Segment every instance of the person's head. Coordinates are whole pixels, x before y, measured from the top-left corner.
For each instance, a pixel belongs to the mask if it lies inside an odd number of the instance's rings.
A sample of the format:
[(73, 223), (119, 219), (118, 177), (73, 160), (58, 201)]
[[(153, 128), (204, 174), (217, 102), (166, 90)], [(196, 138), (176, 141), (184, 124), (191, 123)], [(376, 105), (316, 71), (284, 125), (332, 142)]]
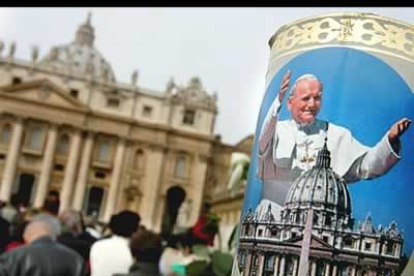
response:
[(53, 190), (52, 190), (50, 191), (49, 191), (46, 199), (42, 208), (42, 210), (53, 215), (58, 215), (60, 204), (59, 194), (57, 191)]
[(130, 249), (132, 254), (134, 258), (140, 262), (145, 262), (158, 263), (159, 260), (162, 253), (162, 241), (160, 236), (144, 228), (140, 228), (131, 238), (130, 245)]
[(181, 250), (184, 255), (188, 255), (192, 254), (192, 248), (195, 243), (195, 239), (191, 232), (191, 231), (186, 232), (186, 233), (179, 235), (176, 236), (176, 241), (175, 239), (174, 244), (171, 244), (171, 246), (180, 250)]
[(305, 74), (297, 79), (292, 87), (289, 97), (287, 105), (288, 108), (291, 112), (293, 118), (299, 123), (310, 123), (314, 121), (321, 107), (322, 100), (322, 96), (323, 84), (318, 80), (316, 76), (309, 74)]
[(127, 237), (131, 237), (131, 236), (138, 228), (141, 219), (138, 213), (131, 211), (126, 210), (119, 212), (119, 213), (112, 216), (109, 223), (109, 227), (113, 234), (120, 236)]
[(20, 210), (21, 204), (22, 206), (22, 201), (20, 195), (18, 194), (14, 194), (11, 196), (10, 203), (10, 204), (18, 210)]
[(51, 231), (50, 226), (46, 221), (42, 221), (38, 220), (40, 221), (31, 221), (26, 227), (24, 231), (23, 238), (25, 242), (25, 243), (29, 244), (38, 239), (45, 236), (50, 236), (51, 238)]
[(76, 235), (80, 234), (82, 233), (84, 228), (83, 221), (81, 213), (75, 210), (71, 209), (66, 209), (68, 210), (63, 211), (59, 218), (61, 222), (63, 230), (69, 232), (70, 232)]
[(207, 203), (204, 203), (202, 207), (201, 214), (206, 214), (210, 213), (211, 208), (211, 204), (206, 202)]
[(49, 235), (54, 239), (56, 239), (61, 233), (61, 225), (58, 219), (55, 217), (49, 214), (40, 213), (32, 217), (31, 222), (41, 222), (49, 226)]

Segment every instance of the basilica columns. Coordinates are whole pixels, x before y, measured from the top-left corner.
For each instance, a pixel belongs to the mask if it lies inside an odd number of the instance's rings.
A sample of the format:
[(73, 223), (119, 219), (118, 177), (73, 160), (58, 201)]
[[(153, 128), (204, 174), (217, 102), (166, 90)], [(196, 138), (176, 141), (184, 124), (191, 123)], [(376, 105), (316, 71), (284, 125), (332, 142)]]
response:
[(294, 266), (293, 267), (293, 275), (297, 275), (298, 269), (298, 260), (295, 256), (293, 259)]
[(71, 138), (70, 145), (69, 154), (62, 186), (61, 193), (60, 211), (63, 211), (69, 207), (70, 202), (75, 179), (76, 167), (77, 167), (79, 154), (81, 142), (81, 131), (76, 129)]
[(324, 276), (330, 276), (330, 272), (329, 274), (330, 270), (330, 263), (328, 262), (326, 262), (325, 271)]
[(44, 203), (48, 189), (50, 178), (51, 170), (53, 165), (54, 155), (57, 139), (58, 130), (56, 125), (51, 125), (48, 131), (46, 147), (44, 155), (44, 158), (42, 162), (41, 171), (38, 185), (34, 202), (34, 207), (38, 208), (41, 207)]
[(265, 255), (259, 255), (258, 270), (258, 271), (257, 275), (262, 275), (263, 273), (264, 268), (265, 264)]
[(273, 276), (278, 276), (278, 274), (279, 262), (280, 258), (278, 254), (275, 258), (274, 271)]
[(161, 175), (163, 173), (162, 166), (164, 156), (164, 152), (163, 148), (157, 147), (153, 147), (151, 151), (150, 151), (146, 160), (147, 164), (152, 164), (147, 166), (145, 172), (146, 178), (146, 184), (144, 188), (144, 195), (141, 209), (144, 212), (141, 214), (142, 220), (142, 224), (149, 228), (153, 228), (156, 220), (156, 206), (160, 204), (157, 200)]
[(314, 262), (311, 262), (311, 276), (316, 276), (316, 267), (317, 269), (316, 265), (316, 261), (312, 261)]
[(195, 155), (194, 168), (193, 172), (191, 176), (191, 181), (193, 192), (194, 197), (193, 202), (194, 209), (191, 213), (190, 220), (190, 224), (193, 225), (197, 220), (199, 216), (200, 211), (202, 202), (202, 197), (204, 190), (205, 179), (207, 167), (207, 161), (205, 156)]
[(252, 254), (247, 254), (246, 261), (246, 263), (245, 268), (243, 272), (243, 276), (249, 276), (250, 274), (251, 267), (252, 263)]
[(331, 276), (336, 276), (337, 274), (337, 265), (333, 265), (333, 270)]
[(356, 265), (351, 268), (352, 270), (352, 274), (350, 275), (355, 276), (356, 276), (356, 272), (357, 268)]
[(83, 149), (82, 154), (78, 177), (75, 191), (73, 199), (74, 199), (72, 207), (77, 211), (81, 211), (84, 199), (84, 195), (86, 187), (88, 176), (89, 168), (92, 156), (94, 133), (88, 133), (86, 139)]
[(108, 221), (115, 210), (116, 201), (118, 189), (120, 183), (121, 173), (123, 165), (126, 143), (125, 139), (121, 138), (118, 143), (114, 162), (114, 166), (112, 174), (111, 179), (108, 196), (106, 203), (105, 212), (103, 217), (104, 221)]
[(280, 264), (279, 276), (284, 276), (285, 272), (286, 257), (284, 256), (282, 256)]
[(0, 190), (0, 200), (8, 202), (10, 198), (13, 184), (14, 183), (17, 165), (23, 133), (23, 123), (21, 119), (19, 119), (14, 123), (13, 130), (11, 137), (11, 140), (8, 152), (1, 185)]

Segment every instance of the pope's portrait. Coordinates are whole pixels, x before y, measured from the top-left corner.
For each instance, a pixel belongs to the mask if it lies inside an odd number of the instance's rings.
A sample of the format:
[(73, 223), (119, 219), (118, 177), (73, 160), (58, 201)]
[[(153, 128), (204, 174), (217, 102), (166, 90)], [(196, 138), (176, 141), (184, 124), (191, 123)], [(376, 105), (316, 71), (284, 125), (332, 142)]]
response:
[[(314, 166), (318, 152), (323, 146), (326, 139), (328, 149), (331, 151), (332, 163), (332, 169), (348, 183), (377, 178), (385, 174), (399, 162), (403, 148), (399, 139), (408, 129), (411, 122), (410, 118), (400, 118), (389, 127), (382, 137), (378, 137), (377, 143), (372, 147), (367, 146), (353, 136), (352, 129), (324, 120), (318, 119), (318, 115), (323, 106), (324, 93), (323, 82), (314, 74), (304, 74), (300, 76), (291, 84), (291, 72), (287, 71), (284, 75), (277, 94), (266, 114), (258, 139), (257, 168), (256, 175), (263, 183), (261, 200), (257, 208), (260, 214), (264, 214), (271, 203), (275, 215), (283, 204), (291, 183), (303, 172), (308, 170)], [(290, 112), (290, 118), (280, 121), (280, 112), (284, 104)]]

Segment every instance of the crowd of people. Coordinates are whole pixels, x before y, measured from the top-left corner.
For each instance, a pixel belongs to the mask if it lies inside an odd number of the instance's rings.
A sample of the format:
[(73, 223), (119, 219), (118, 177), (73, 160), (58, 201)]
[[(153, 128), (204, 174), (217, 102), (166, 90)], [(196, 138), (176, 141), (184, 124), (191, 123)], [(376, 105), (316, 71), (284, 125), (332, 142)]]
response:
[(218, 229), (216, 218), (207, 213), (202, 213), (196, 224), (181, 234), (171, 235), (167, 238), (146, 228), (140, 224), (141, 218), (138, 213), (130, 210), (123, 210), (111, 216), (110, 221), (106, 224), (99, 223), (95, 220), (85, 221), (81, 212), (71, 209), (59, 212), (59, 194), (55, 191), (50, 191), (42, 208), (37, 209), (25, 207), (15, 195), (9, 203), (0, 202), (0, 276), (126, 276), (198, 276), (225, 276), (231, 274), (232, 255), (211, 248), (214, 236)]

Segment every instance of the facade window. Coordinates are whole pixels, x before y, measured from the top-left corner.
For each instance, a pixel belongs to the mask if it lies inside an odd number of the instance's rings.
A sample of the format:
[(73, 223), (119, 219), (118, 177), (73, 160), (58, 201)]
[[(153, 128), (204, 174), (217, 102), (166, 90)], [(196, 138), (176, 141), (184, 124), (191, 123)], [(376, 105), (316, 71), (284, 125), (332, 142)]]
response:
[(366, 242), (365, 245), (365, 250), (367, 251), (371, 251), (372, 247), (372, 244), (370, 242)]
[(318, 225), (319, 223), (319, 215), (318, 214), (314, 214), (313, 219), (313, 223), (314, 225)]
[(79, 90), (75, 89), (70, 89), (70, 96), (72, 96), (74, 98), (78, 98), (79, 94)]
[(348, 266), (342, 266), (344, 267), (340, 267), (339, 270), (339, 276), (351, 276), (352, 274), (352, 269)]
[(195, 119), (195, 110), (186, 109), (184, 112), (183, 120), (183, 124), (190, 125), (194, 125)]
[(180, 177), (182, 178), (186, 177), (187, 171), (187, 160), (186, 156), (182, 155), (178, 155), (180, 156), (177, 156), (174, 170), (174, 174), (176, 177)]
[(315, 276), (324, 276), (325, 274), (325, 263), (319, 260), (318, 260), (316, 264), (316, 271)]
[(349, 237), (345, 237), (347, 238), (344, 238), (344, 246), (346, 247), (353, 248), (353, 239)]
[(393, 242), (392, 241), (388, 241), (386, 249), (386, 254), (391, 255), (395, 254), (394, 253), (394, 246), (395, 246)]
[(60, 164), (55, 164), (54, 169), (56, 171), (64, 171), (64, 165)]
[(68, 150), (68, 148), (69, 138), (67, 134), (64, 134), (59, 137), (59, 138), (57, 146), (57, 153), (61, 155), (66, 155)]
[(136, 150), (134, 158), (134, 168), (139, 169), (137, 170), (142, 170), (144, 167), (144, 153), (142, 149), (137, 149), (139, 150)]
[(299, 211), (298, 213), (296, 213), (295, 217), (295, 221), (296, 223), (300, 223), (300, 215), (301, 215)]
[(286, 263), (286, 271), (287, 275), (293, 275), (294, 266), (293, 259), (291, 258), (287, 258)]
[(42, 146), (42, 130), (40, 127), (36, 126), (32, 128), (29, 134), (27, 145), (28, 148), (34, 150), (41, 150)]
[(118, 108), (120, 105), (120, 100), (117, 98), (108, 98), (107, 101), (107, 106), (113, 108)]
[(259, 229), (258, 231), (258, 235), (260, 238), (263, 234), (263, 229)]
[(13, 77), (12, 80), (12, 85), (16, 85), (22, 83), (22, 79), (19, 77)]
[(95, 174), (95, 178), (101, 179), (105, 179), (106, 175), (104, 172), (100, 171), (96, 171)]
[(145, 117), (150, 118), (152, 115), (153, 108), (151, 106), (145, 105), (144, 104), (142, 115)]
[(274, 268), (275, 256), (266, 256), (266, 270), (273, 270)]
[(99, 162), (103, 162), (104, 163), (109, 161), (110, 157), (111, 144), (110, 143), (108, 140), (102, 140), (99, 145), (97, 158)]
[(325, 225), (327, 226), (331, 226), (332, 224), (332, 220), (330, 215), (327, 215), (325, 218)]
[(0, 135), (1, 143), (4, 144), (9, 144), (11, 136), (11, 125), (9, 124), (5, 124), (2, 129), (1, 136)]

